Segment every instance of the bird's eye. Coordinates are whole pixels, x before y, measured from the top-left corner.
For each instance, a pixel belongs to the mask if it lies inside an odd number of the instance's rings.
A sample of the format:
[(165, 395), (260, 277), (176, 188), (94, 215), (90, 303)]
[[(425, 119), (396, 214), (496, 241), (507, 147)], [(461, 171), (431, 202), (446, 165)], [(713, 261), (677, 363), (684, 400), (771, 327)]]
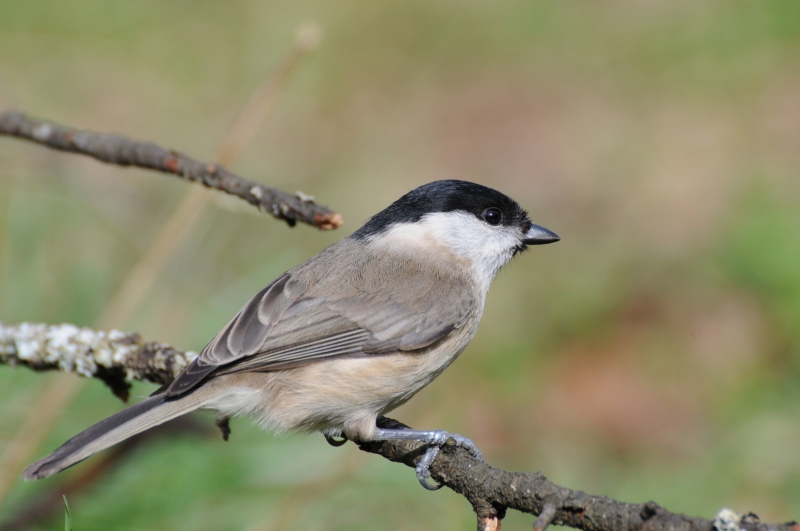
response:
[(489, 224), (494, 226), (500, 224), (503, 218), (502, 212), (497, 208), (488, 208), (483, 211), (482, 216), (485, 221)]

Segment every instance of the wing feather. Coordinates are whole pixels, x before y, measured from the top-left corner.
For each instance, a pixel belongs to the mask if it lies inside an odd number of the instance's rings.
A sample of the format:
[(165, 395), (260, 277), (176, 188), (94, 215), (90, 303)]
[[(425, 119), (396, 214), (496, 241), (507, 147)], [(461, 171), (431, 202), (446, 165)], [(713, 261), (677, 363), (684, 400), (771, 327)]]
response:
[[(409, 259), (376, 264), (374, 255), (370, 260), (352, 264), (329, 264), (340, 269), (322, 277), (310, 274), (304, 264), (286, 273), (256, 294), (223, 330), (204, 348), (199, 357), (186, 368), (167, 389), (168, 396), (183, 394), (211, 375), (229, 374), (233, 372), (278, 370), (341, 356), (361, 356), (403, 351), (412, 352), (426, 347), (445, 337), (464, 323), (475, 304), (475, 292), (468, 280), (448, 272), (432, 271)], [(386, 282), (387, 277), (402, 280), (403, 290), (398, 290), (396, 282)], [(330, 293), (339, 294), (338, 298), (331, 298)]]
[(363, 354), (363, 346), (365, 339), (369, 334), (366, 330), (355, 329), (318, 340), (261, 353), (231, 364), (222, 368), (214, 373), (218, 375), (250, 371), (263, 371), (283, 369), (307, 363), (333, 357), (348, 356)]

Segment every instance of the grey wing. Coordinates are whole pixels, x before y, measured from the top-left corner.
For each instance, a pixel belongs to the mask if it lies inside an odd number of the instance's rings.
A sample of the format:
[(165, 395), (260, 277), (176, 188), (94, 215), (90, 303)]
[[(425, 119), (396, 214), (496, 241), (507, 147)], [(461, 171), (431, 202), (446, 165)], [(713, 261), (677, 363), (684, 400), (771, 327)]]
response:
[(181, 372), (166, 390), (167, 396), (177, 396), (191, 390), (217, 368), (254, 354), (258, 353), (275, 325), (280, 321), (283, 314), (300, 296), (304, 290), (303, 286), (286, 273), (258, 292), (220, 332), (205, 346), (200, 355)]
[(344, 287), (339, 298), (319, 297), (320, 291), (287, 273), (258, 293), (204, 349), (199, 357), (180, 374), (167, 390), (168, 396), (179, 395), (191, 389), (211, 374), (225, 374), (233, 372), (278, 370), (335, 357), (378, 354), (396, 351), (412, 351), (426, 347), (444, 337), (466, 320), (471, 305), (467, 285), (451, 280), (443, 282), (421, 276), (406, 285), (406, 289), (395, 292), (391, 286), (382, 291), (366, 290), (361, 286)]

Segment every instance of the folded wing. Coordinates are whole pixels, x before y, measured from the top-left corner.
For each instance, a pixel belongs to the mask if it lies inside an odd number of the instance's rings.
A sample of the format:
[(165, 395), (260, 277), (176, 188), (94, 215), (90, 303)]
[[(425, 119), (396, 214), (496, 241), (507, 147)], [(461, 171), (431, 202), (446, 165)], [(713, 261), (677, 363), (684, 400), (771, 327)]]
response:
[[(438, 341), (463, 324), (467, 317), (473, 291), (465, 279), (439, 271), (433, 273), (412, 261), (392, 262), (393, 278), (403, 278), (402, 289), (392, 283), (381, 283), (369, 272), (386, 271), (371, 264), (361, 268), (353, 267), (335, 277), (341, 284), (334, 291), (322, 284), (331, 278), (312, 281), (301, 271), (292, 270), (277, 279), (254, 296), (233, 319), (203, 350), (198, 358), (186, 368), (166, 390), (168, 397), (184, 394), (209, 376), (246, 371), (264, 371), (279, 370), (337, 357), (374, 355), (400, 351), (411, 352), (424, 348)], [(334, 292), (338, 297), (321, 295)]]

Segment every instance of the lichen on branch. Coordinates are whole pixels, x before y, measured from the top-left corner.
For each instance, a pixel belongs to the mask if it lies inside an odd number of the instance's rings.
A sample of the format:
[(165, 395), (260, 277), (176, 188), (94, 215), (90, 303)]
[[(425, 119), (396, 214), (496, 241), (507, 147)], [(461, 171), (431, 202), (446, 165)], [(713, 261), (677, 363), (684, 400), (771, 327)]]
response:
[(117, 396), (126, 401), (131, 380), (145, 381), (162, 385), (170, 383), (179, 372), (198, 355), (193, 352), (182, 352), (164, 343), (146, 342), (136, 333), (128, 334), (115, 330), (107, 332), (78, 327), (72, 324), (50, 325), (38, 323), (23, 323), (12, 325), (0, 323), (0, 363), (15, 366), (25, 366), (36, 371), (56, 370), (100, 379), (106, 383)]
[[(512, 509), (538, 516), (534, 524), (536, 531), (544, 531), (551, 523), (589, 531), (800, 531), (800, 523), (790, 522), (781, 524), (761, 522), (755, 514), (742, 514), (723, 508), (714, 520), (674, 513), (651, 501), (643, 504), (632, 504), (555, 485), (540, 473), (509, 472), (480, 461), (450, 440), (438, 454), (431, 467), (431, 478), (463, 496), (472, 506), (476, 514), (479, 530), (498, 530), (507, 510)], [(44, 324), (24, 323), (14, 325), (0, 324), (0, 364), (22, 365), (34, 370), (61, 370), (104, 380), (118, 396), (126, 397), (129, 379), (147, 381), (163, 385), (169, 383), (197, 354), (178, 350), (166, 344), (143, 341), (139, 335), (113, 331), (106, 333), (67, 324), (49, 326)], [(416, 441), (355, 441), (361, 450), (414, 468), (426, 449), (424, 444)], [(405, 425), (382, 417), (378, 423), (385, 428), (403, 429)]]

